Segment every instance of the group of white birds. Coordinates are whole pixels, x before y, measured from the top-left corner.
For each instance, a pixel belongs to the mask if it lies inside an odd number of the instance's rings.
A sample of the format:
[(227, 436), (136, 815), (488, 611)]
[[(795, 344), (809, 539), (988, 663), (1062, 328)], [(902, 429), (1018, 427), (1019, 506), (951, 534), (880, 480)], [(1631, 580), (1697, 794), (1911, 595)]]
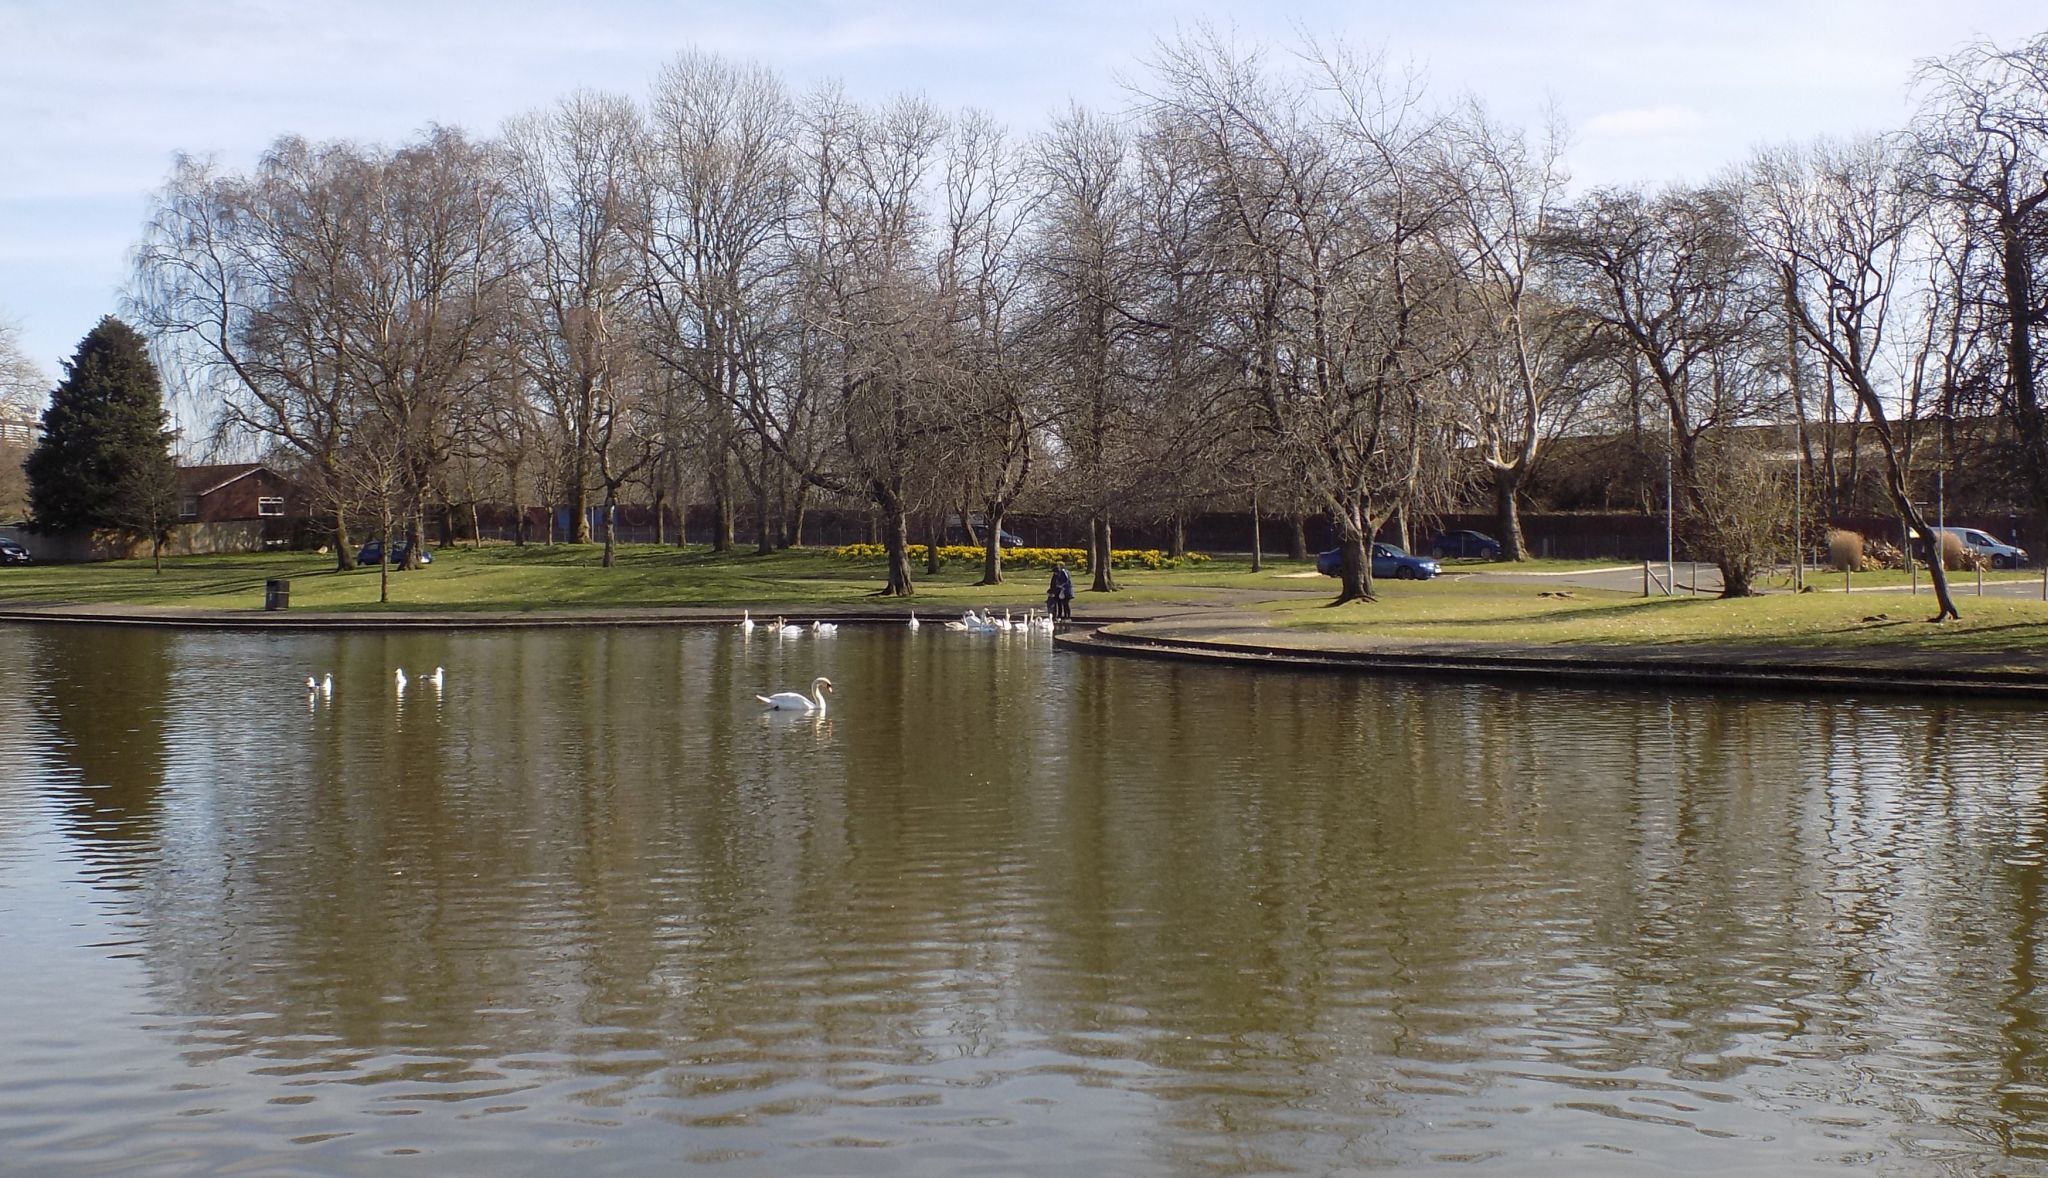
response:
[[(331, 699), (334, 686), (333, 674), (327, 673), (316, 679), (309, 675), (305, 681), (305, 688), (309, 703), (314, 701)], [(438, 695), (442, 691), (445, 681), (445, 669), (437, 665), (431, 673), (418, 675), (417, 681), (424, 686), (429, 687)], [(401, 667), (394, 671), (394, 682), (396, 694), (402, 697), (412, 681)]]
[[(938, 623), (948, 630), (988, 634), (1007, 633), (1054, 632), (1055, 622), (1049, 613), (1029, 607), (1021, 617), (1015, 617), (1007, 607), (999, 618), (984, 609), (969, 609), (958, 619)], [(795, 711), (823, 715), (827, 707), (825, 696), (835, 692), (830, 679), (821, 676), (812, 681), (810, 693), (783, 691), (768, 695), (755, 694), (754, 698), (771, 710)], [(770, 623), (756, 623), (748, 610), (744, 610), (738, 627), (746, 636), (761, 628), (781, 638), (793, 638), (804, 634), (807, 628), (778, 616)], [(836, 635), (838, 624), (814, 620), (807, 629), (817, 637)], [(915, 632), (924, 625), (912, 609), (908, 614), (907, 627)]]
[[(1014, 617), (1007, 607), (999, 618), (984, 610), (969, 609), (958, 619), (942, 623), (949, 630), (984, 633), (1037, 632), (1052, 633), (1056, 625), (1050, 614), (1029, 607), (1021, 617)], [(913, 629), (919, 625), (913, 610), (909, 624)]]
[(770, 623), (758, 623), (752, 620), (748, 610), (743, 610), (742, 620), (738, 625), (743, 634), (750, 635), (758, 629), (773, 634), (779, 638), (797, 638), (808, 632), (817, 637), (828, 637), (836, 635), (839, 628), (837, 623), (813, 620), (808, 627), (787, 621), (779, 615)]

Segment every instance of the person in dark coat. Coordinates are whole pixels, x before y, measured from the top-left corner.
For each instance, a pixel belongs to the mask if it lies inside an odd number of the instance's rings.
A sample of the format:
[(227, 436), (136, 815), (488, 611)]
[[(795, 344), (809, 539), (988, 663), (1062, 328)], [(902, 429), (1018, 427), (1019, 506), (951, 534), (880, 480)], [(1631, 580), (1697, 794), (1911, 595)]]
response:
[(1055, 621), (1072, 620), (1071, 603), (1075, 593), (1072, 580), (1063, 563), (1056, 563), (1047, 592), (1048, 611)]

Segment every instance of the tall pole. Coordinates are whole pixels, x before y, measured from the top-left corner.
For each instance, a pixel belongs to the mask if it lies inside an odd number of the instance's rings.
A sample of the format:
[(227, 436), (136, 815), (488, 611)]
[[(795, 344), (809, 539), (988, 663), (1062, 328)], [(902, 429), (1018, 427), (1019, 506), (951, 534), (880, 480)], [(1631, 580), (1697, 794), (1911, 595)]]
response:
[(1793, 585), (1795, 592), (1803, 588), (1804, 549), (1803, 544), (1803, 445), (1801, 451), (1794, 459), (1795, 479), (1795, 514), (1793, 524), (1793, 532), (1795, 563)]
[(1665, 476), (1666, 554), (1666, 595), (1675, 595), (1675, 557), (1673, 499), (1673, 439), (1671, 418), (1667, 410), (1664, 423), (1665, 429), (1666, 467)]

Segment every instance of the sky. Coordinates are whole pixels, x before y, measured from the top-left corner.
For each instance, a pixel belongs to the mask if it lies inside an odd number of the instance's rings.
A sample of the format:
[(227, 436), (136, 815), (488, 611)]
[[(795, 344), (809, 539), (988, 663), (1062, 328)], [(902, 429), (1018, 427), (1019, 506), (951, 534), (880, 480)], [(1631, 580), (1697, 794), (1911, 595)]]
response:
[(919, 91), (943, 108), (981, 107), (1025, 134), (1071, 103), (1118, 108), (1158, 42), (1200, 22), (1282, 50), (1305, 34), (1375, 52), (1420, 74), (1434, 97), (1478, 96), (1498, 116), (1535, 127), (1554, 110), (1569, 128), (1575, 186), (1702, 181), (1765, 144), (1894, 129), (1907, 120), (1914, 62), (1984, 37), (2006, 46), (2048, 29), (2048, 11), (2035, 0), (1423, 0), (1174, 4), (1142, 0), (955, 5), (776, 0), (724, 4), (676, 0), (402, 0), (0, 0), (0, 319), (16, 323), (29, 356), (51, 376), (100, 316), (117, 311), (152, 196), (180, 151), (245, 168), (280, 134), (398, 143), (433, 123), (485, 132), (582, 87), (643, 96), (664, 62), (689, 47), (768, 64), (799, 89), (834, 78), (863, 100)]

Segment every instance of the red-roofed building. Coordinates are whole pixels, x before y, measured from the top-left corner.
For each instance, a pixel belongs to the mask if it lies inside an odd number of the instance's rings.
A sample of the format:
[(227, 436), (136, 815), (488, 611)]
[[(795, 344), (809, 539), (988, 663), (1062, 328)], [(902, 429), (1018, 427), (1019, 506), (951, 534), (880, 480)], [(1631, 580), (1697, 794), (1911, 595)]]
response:
[(260, 462), (180, 467), (177, 472), (179, 495), (179, 526), (172, 542), (174, 548), (188, 552), (250, 551), (284, 546), (306, 514), (302, 491), (294, 482)]

